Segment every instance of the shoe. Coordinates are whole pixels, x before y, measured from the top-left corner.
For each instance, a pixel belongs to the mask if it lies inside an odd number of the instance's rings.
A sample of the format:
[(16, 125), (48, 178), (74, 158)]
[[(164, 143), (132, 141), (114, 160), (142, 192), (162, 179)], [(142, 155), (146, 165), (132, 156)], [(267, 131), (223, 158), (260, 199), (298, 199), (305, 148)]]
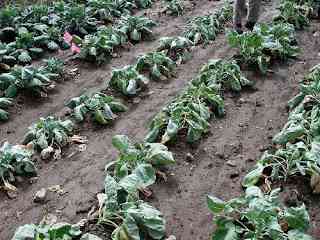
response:
[(250, 22), (248, 21), (245, 25), (246, 28), (251, 31), (253, 30), (256, 23), (254, 22)]
[(242, 34), (243, 32), (242, 28), (242, 24), (235, 24), (234, 29), (238, 34)]

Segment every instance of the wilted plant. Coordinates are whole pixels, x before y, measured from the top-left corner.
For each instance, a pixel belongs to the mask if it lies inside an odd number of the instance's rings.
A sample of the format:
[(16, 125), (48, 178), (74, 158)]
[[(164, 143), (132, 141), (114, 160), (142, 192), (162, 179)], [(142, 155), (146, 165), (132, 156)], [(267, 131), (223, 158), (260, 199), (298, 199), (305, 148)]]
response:
[(96, 122), (100, 124), (108, 124), (114, 120), (117, 116), (115, 113), (127, 111), (127, 107), (112, 97), (99, 92), (92, 95), (93, 96), (84, 95), (78, 96), (80, 97), (72, 98), (66, 105), (73, 110), (73, 115), (77, 121), (81, 122), (85, 120), (86, 115), (91, 115), (91, 118)]
[(133, 16), (127, 15), (129, 16), (122, 16), (119, 22), (119, 29), (127, 34), (128, 38), (132, 41), (134, 42), (138, 42), (142, 40), (143, 38), (150, 37), (152, 33), (151, 28), (157, 25), (156, 24), (156, 23), (150, 19), (142, 16)]
[(164, 78), (169, 78), (174, 76), (175, 74), (175, 70), (176, 66), (175, 62), (165, 55), (164, 53), (160, 52), (151, 52), (146, 54), (139, 57), (137, 61), (136, 66), (137, 71), (141, 73), (145, 72), (149, 73), (150, 77), (150, 78), (158, 80)]
[(0, 121), (4, 121), (8, 120), (9, 116), (9, 113), (3, 109), (6, 109), (13, 104), (11, 98), (0, 97)]
[(8, 190), (12, 190), (16, 189), (9, 183), (15, 181), (15, 175), (24, 176), (30, 176), (35, 175), (36, 171), (36, 167), (31, 159), (33, 151), (21, 145), (12, 145), (6, 142), (0, 147), (0, 173), (1, 181), (5, 186)]
[(228, 201), (224, 201), (216, 197), (208, 196), (207, 201), (208, 207), (214, 215), (214, 222), (216, 225), (216, 229), (212, 235), (212, 239), (226, 239), (227, 237), (235, 239), (267, 239), (265, 238), (276, 239), (290, 240), (292, 239), (311, 240), (312, 238), (306, 233), (310, 225), (310, 219), (305, 206), (293, 207), (286, 208), (279, 203), (279, 193), (280, 189), (276, 189), (265, 195), (258, 187), (253, 186), (246, 189), (245, 196), (232, 199)]
[(55, 118), (51, 116), (45, 118), (40, 118), (36, 123), (29, 127), (27, 132), (24, 138), (23, 144), (31, 144), (35, 150), (41, 151), (50, 147), (55, 148), (53, 149), (58, 149), (65, 146), (69, 143), (69, 137), (73, 132), (73, 128), (74, 126), (71, 120), (67, 120), (63, 121)]
[(112, 76), (109, 82), (108, 81), (108, 85), (114, 89), (119, 91), (123, 94), (129, 96), (133, 96), (137, 94), (141, 89), (141, 88), (145, 88), (149, 82), (149, 80), (138, 72), (135, 67), (136, 66), (125, 66), (124, 68), (118, 69), (114, 69), (112, 72)]
[(180, 64), (186, 62), (191, 56), (191, 48), (193, 44), (190, 40), (184, 37), (164, 37), (159, 40), (159, 45), (157, 49), (158, 51), (162, 51), (169, 57), (178, 64)]

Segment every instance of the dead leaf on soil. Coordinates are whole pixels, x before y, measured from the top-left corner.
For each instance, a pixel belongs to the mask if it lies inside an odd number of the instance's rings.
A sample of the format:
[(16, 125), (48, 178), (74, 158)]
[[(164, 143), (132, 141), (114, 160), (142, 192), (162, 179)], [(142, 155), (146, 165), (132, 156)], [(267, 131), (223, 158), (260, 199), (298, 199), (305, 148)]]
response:
[(86, 136), (75, 135), (74, 134), (71, 138), (72, 143), (80, 144), (84, 144), (88, 142), (88, 140)]
[(40, 224), (52, 225), (56, 223), (58, 219), (57, 218), (55, 215), (48, 213), (50, 214), (45, 215), (43, 219), (41, 220)]
[(320, 194), (320, 175), (318, 174), (313, 174), (310, 181), (310, 185), (313, 190), (313, 193), (316, 194)]
[(66, 193), (66, 191), (59, 185), (54, 185), (48, 188), (48, 190), (52, 192), (54, 192), (60, 195), (62, 195)]

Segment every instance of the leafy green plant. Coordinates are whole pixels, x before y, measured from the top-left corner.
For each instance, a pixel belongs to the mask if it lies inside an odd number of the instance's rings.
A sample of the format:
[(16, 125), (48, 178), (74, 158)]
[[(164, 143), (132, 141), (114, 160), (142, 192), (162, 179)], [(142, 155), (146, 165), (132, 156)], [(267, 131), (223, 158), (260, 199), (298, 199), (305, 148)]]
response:
[(188, 22), (184, 35), (187, 39), (191, 40), (195, 45), (202, 43), (206, 44), (215, 39), (218, 33), (222, 31), (224, 25), (227, 21), (231, 19), (232, 15), (232, 7), (228, 2), (220, 9), (212, 14), (203, 16), (195, 17)]
[(269, 25), (263, 24), (257, 25), (252, 32), (247, 32), (239, 35), (236, 31), (232, 31), (228, 33), (228, 40), (231, 47), (238, 48), (240, 53), (239, 54), (239, 59), (240, 61), (249, 65), (257, 66), (262, 73), (266, 73), (271, 61), (277, 59), (284, 60), (289, 58), (296, 57), (299, 52), (299, 48), (295, 44), (294, 28), (293, 25), (285, 23), (278, 23)]
[(73, 132), (73, 124), (71, 120), (67, 120), (63, 121), (55, 118), (51, 116), (45, 118), (40, 118), (36, 123), (29, 127), (27, 132), (24, 138), (23, 144), (32, 144), (34, 149), (41, 151), (50, 147), (55, 149), (60, 148), (66, 146), (69, 142), (69, 137)]
[(0, 97), (0, 121), (4, 121), (8, 120), (9, 116), (9, 113), (3, 109), (7, 109), (7, 108), (12, 105), (12, 99), (10, 98)]
[(212, 236), (212, 239), (247, 239), (262, 240), (267, 239), (300, 240), (310, 240), (313, 238), (306, 233), (310, 225), (310, 218), (304, 205), (297, 207), (285, 207), (280, 204), (278, 197), (280, 189), (276, 189), (265, 195), (258, 187), (253, 186), (246, 189), (245, 196), (239, 197), (228, 201), (224, 201), (216, 197), (210, 196), (207, 197), (207, 203), (210, 210), (214, 215), (214, 222), (217, 226)]
[(141, 8), (143, 9), (151, 7), (153, 3), (153, 0), (136, 0), (134, 1), (136, 6), (141, 9)]
[(273, 141), (278, 147), (265, 152), (256, 165), (246, 176), (243, 181), (243, 186), (250, 186), (262, 183), (267, 180), (275, 181), (281, 179), (285, 181), (288, 177), (300, 175), (305, 175), (312, 176), (320, 173), (319, 155), (318, 154), (320, 146), (320, 127), (319, 123), (320, 119), (319, 95), (320, 91), (320, 69), (317, 64), (310, 72), (301, 84), (301, 90), (299, 94), (289, 102), (290, 110), (288, 121), (280, 132), (274, 136)]
[(142, 40), (144, 38), (149, 37), (153, 33), (152, 32), (151, 28), (157, 25), (156, 24), (156, 23), (150, 19), (142, 16), (132, 16), (128, 15), (126, 16), (122, 16), (119, 22), (118, 26), (121, 31), (125, 32), (130, 40), (134, 42), (138, 42)]
[(220, 59), (211, 59), (208, 63), (202, 67), (198, 76), (194, 81), (197, 81), (201, 83), (205, 83), (205, 85), (210, 86), (220, 85), (224, 89), (235, 91), (241, 91), (243, 87), (251, 86), (253, 83), (245, 77), (242, 73), (238, 64), (234, 61), (228, 61)]
[(173, 77), (175, 74), (175, 70), (176, 66), (175, 62), (165, 55), (165, 53), (159, 52), (151, 52), (144, 55), (140, 56), (139, 56), (137, 61), (136, 66), (137, 71), (141, 73), (148, 72), (150, 76), (150, 78), (158, 80), (164, 78), (162, 77), (168, 78)]
[(82, 37), (88, 34), (92, 33), (96, 31), (99, 23), (98, 23), (97, 19), (91, 17), (86, 13), (86, 9), (84, 5), (75, 4), (71, 4), (65, 8), (61, 15), (61, 23), (63, 23), (64, 30)]
[(13, 5), (8, 5), (6, 6), (1, 8), (0, 11), (0, 25), (1, 29), (8, 27), (14, 27), (15, 24), (20, 13), (20, 9), (17, 7)]
[(92, 119), (100, 124), (108, 124), (116, 118), (117, 116), (115, 113), (127, 111), (127, 107), (112, 97), (99, 92), (92, 95), (91, 97), (87, 95), (81, 95), (80, 97), (72, 98), (66, 105), (73, 110), (73, 114), (76, 120), (80, 122), (84, 121), (86, 115), (90, 114)]
[(158, 168), (166, 165), (175, 163), (171, 152), (169, 152), (167, 147), (162, 144), (158, 143), (140, 143), (134, 144), (127, 136), (123, 135), (115, 135), (112, 140), (112, 145), (119, 151), (119, 155), (116, 161), (109, 163), (106, 167), (107, 171), (111, 166), (115, 165), (113, 175), (118, 181), (125, 175), (137, 168), (141, 164), (151, 164), (153, 167)]
[(183, 14), (184, 8), (183, 2), (180, 0), (167, 0), (166, 3), (166, 11), (168, 11), (170, 15), (181, 16)]
[(36, 174), (36, 168), (31, 158), (34, 152), (24, 146), (18, 145), (12, 145), (6, 142), (0, 147), (0, 173), (1, 181), (10, 189), (12, 189), (11, 184), (8, 182), (12, 182), (15, 180), (14, 175), (26, 176), (31, 176)]
[(22, 226), (17, 229), (12, 239), (13, 240), (24, 240), (28, 239), (43, 240), (61, 240), (59, 239), (70, 240), (75, 239), (75, 238), (80, 236), (81, 232), (78, 226), (75, 226), (67, 223), (61, 222), (59, 223), (55, 223), (50, 225), (46, 224), (41, 224), (37, 225), (33, 224), (27, 224)]
[(121, 6), (121, 3), (124, 3), (125, 1), (119, 0), (121, 1), (101, 0), (90, 0), (87, 2), (88, 6), (87, 12), (88, 12), (94, 17), (103, 21), (109, 22), (113, 22), (114, 17), (120, 17), (125, 10), (126, 14), (130, 14), (130, 8), (134, 6), (129, 2), (127, 0), (126, 3), (129, 5)]
[(18, 29), (18, 34), (15, 41), (9, 44), (9, 47), (15, 49), (10, 55), (16, 58), (20, 63), (25, 64), (29, 63), (34, 59), (39, 58), (44, 53), (43, 49), (36, 47), (35, 46), (35, 38), (34, 40), (35, 35), (31, 32), (30, 32), (24, 27), (22, 27)]
[(51, 81), (59, 76), (59, 73), (53, 72), (49, 72), (53, 70), (52, 65), (49, 69), (49, 65), (38, 68), (35, 68), (31, 66), (23, 67), (18, 66), (13, 68), (9, 73), (0, 74), (0, 90), (5, 90), (5, 97), (15, 97), (19, 91), (27, 91), (37, 95), (40, 95), (45, 92), (46, 87), (51, 84)]
[[(112, 140), (113, 146), (117, 148), (119, 152), (119, 156), (117, 160), (108, 164), (106, 167), (107, 175), (105, 179), (105, 193), (98, 195), (100, 208), (99, 213), (99, 222), (112, 225), (115, 229), (112, 234), (112, 240), (137, 239), (163, 239), (165, 232), (165, 222), (160, 212), (139, 199), (139, 191), (142, 191), (156, 181), (156, 173), (154, 167), (159, 167), (174, 163), (173, 156), (164, 145), (157, 143), (152, 144), (148, 143), (135, 144), (130, 141), (128, 137), (121, 135), (117, 135)], [(111, 166), (114, 166), (113, 175), (109, 174)]]
[(251, 85), (251, 82), (243, 76), (238, 65), (234, 62), (229, 62), (217, 59), (219, 60), (210, 60), (201, 70), (197, 77), (191, 81), (191, 82), (184, 92), (167, 105), (152, 121), (149, 127), (149, 132), (146, 137), (146, 141), (153, 142), (161, 138), (161, 142), (165, 143), (176, 138), (178, 134), (185, 134), (187, 142), (192, 143), (198, 141), (202, 135), (209, 131), (209, 119), (213, 116), (222, 116), (224, 113), (224, 102), (221, 95), (221, 89), (230, 89), (236, 91), (240, 91), (243, 86)]
[(99, 64), (109, 61), (112, 57), (112, 55), (114, 48), (122, 45), (127, 41), (127, 37), (125, 33), (118, 29), (108, 27), (104, 27), (99, 29), (99, 31), (94, 35), (86, 35), (81, 45), (81, 51), (78, 56), (81, 59), (92, 62), (96, 62)]
[(136, 66), (125, 66), (124, 68), (118, 69), (114, 69), (112, 72), (112, 76), (109, 82), (108, 81), (108, 85), (114, 89), (119, 91), (123, 94), (129, 96), (133, 96), (137, 94), (141, 89), (146, 87), (149, 82), (149, 80), (138, 72), (135, 67)]
[(279, 22), (277, 21), (288, 23), (290, 23), (294, 25), (296, 29), (302, 29), (310, 24), (309, 16), (311, 15), (312, 11), (313, 10), (311, 6), (307, 4), (300, 5), (294, 2), (286, 0), (283, 0), (279, 8), (280, 12), (280, 14), (274, 18), (274, 21)]
[(182, 37), (177, 36), (179, 37), (162, 37), (159, 41), (159, 45), (157, 49), (158, 51), (162, 51), (163, 52), (174, 61), (178, 64), (184, 63), (185, 62), (189, 59), (191, 58), (191, 48), (193, 44), (189, 39)]
[(161, 143), (165, 143), (176, 138), (177, 135), (182, 133), (186, 135), (187, 142), (192, 143), (198, 141), (202, 135), (209, 131), (209, 120), (214, 111), (219, 116), (223, 115), (224, 111), (224, 103), (219, 93), (219, 86), (213, 86), (209, 87), (202, 83), (203, 84), (190, 84), (184, 92), (165, 107), (152, 121), (149, 127), (149, 132), (146, 137), (146, 141), (153, 142), (157, 140), (161, 137)]

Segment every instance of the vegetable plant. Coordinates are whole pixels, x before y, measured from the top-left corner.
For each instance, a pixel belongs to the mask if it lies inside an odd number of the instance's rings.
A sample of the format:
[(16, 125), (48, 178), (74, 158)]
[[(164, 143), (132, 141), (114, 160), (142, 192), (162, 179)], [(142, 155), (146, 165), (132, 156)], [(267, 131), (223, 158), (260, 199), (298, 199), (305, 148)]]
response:
[(225, 6), (220, 9), (214, 13), (209, 15), (195, 17), (188, 22), (184, 35), (186, 38), (190, 40), (196, 45), (200, 43), (204, 43), (206, 44), (216, 39), (217, 34), (223, 30), (223, 26), (227, 21), (231, 19), (232, 15), (232, 8), (230, 4), (226, 2)]
[(1, 181), (6, 186), (10, 188), (11, 184), (8, 182), (12, 182), (15, 180), (14, 175), (26, 176), (31, 176), (36, 174), (36, 168), (31, 158), (33, 154), (33, 151), (21, 145), (12, 145), (6, 142), (0, 147), (0, 173)]
[(31, 66), (23, 67), (17, 66), (12, 69), (9, 73), (0, 74), (0, 90), (5, 91), (5, 97), (14, 97), (21, 91), (27, 91), (33, 94), (40, 95), (45, 92), (46, 87), (51, 84), (51, 81), (59, 76), (59, 73), (51, 72), (51, 71), (59, 69), (54, 69), (48, 65), (37, 68)]
[(67, 240), (71, 240), (77, 238), (81, 235), (81, 232), (78, 226), (72, 225), (68, 223), (62, 222), (58, 222), (60, 223), (54, 223), (49, 225), (43, 223), (38, 225), (32, 224), (27, 224), (19, 227), (16, 231), (12, 239), (13, 240), (24, 240), (28, 239), (45, 240), (58, 240), (62, 239)]
[(158, 51), (162, 51), (163, 52), (174, 61), (178, 64), (180, 64), (186, 62), (191, 56), (191, 48), (193, 44), (190, 40), (184, 37), (178, 37), (164, 37), (159, 40), (159, 45), (157, 49)]
[(9, 113), (3, 109), (6, 109), (13, 104), (11, 98), (0, 97), (0, 121), (4, 121), (8, 120), (9, 116)]
[(108, 124), (116, 118), (117, 116), (115, 113), (127, 111), (127, 107), (112, 97), (99, 92), (92, 95), (93, 96), (84, 95), (78, 96), (80, 97), (72, 98), (66, 105), (73, 110), (73, 115), (78, 122), (81, 122), (85, 120), (86, 115), (91, 115), (91, 118), (96, 122), (103, 125)]
[(178, 134), (185, 133), (187, 142), (192, 143), (198, 141), (202, 135), (209, 131), (209, 120), (214, 111), (219, 116), (223, 115), (224, 111), (224, 102), (220, 95), (218, 86), (213, 86), (209, 87), (202, 83), (203, 84), (190, 84), (184, 92), (165, 107), (151, 122), (148, 135), (146, 137), (146, 141), (151, 142), (157, 141), (161, 137), (161, 143), (166, 143), (176, 138)]
[(244, 186), (249, 186), (261, 183), (266, 180), (277, 180), (281, 179), (285, 181), (288, 177), (300, 175), (305, 175), (312, 176), (320, 173), (320, 165), (318, 159), (318, 153), (320, 145), (319, 137), (320, 133), (320, 127), (319, 123), (320, 119), (319, 95), (320, 91), (320, 69), (318, 65), (313, 68), (301, 84), (300, 89), (300, 93), (289, 102), (291, 110), (289, 114), (288, 121), (284, 126), (282, 130), (274, 136), (273, 141), (278, 147), (265, 152), (256, 165), (245, 177), (243, 183)]
[(159, 52), (151, 52), (138, 57), (137, 61), (136, 66), (137, 71), (141, 73), (148, 72), (150, 76), (150, 78), (158, 80), (164, 78), (169, 78), (175, 75), (175, 70), (176, 66), (175, 62), (165, 55), (165, 53)]
[(118, 29), (108, 27), (104, 27), (99, 29), (97, 33), (93, 35), (86, 35), (84, 39), (81, 44), (81, 51), (78, 56), (81, 59), (92, 62), (95, 62), (99, 64), (109, 61), (112, 57), (112, 55), (114, 48), (122, 45), (127, 41), (127, 37), (125, 33)]
[[(111, 225), (115, 228), (112, 234), (112, 239), (116, 240), (129, 239), (162, 239), (165, 234), (165, 222), (161, 213), (157, 210), (139, 199), (139, 191), (142, 191), (155, 182), (156, 178), (154, 167), (159, 167), (174, 163), (172, 155), (164, 145), (157, 143), (152, 144), (148, 143), (135, 144), (130, 141), (129, 138), (123, 135), (117, 135), (112, 140), (113, 146), (117, 148), (119, 152), (119, 156), (116, 161), (109, 163), (106, 167), (107, 175), (105, 179), (105, 192), (98, 196), (100, 208), (99, 213), (99, 222)], [(113, 171), (109, 168), (114, 167)]]
[(238, 64), (234, 61), (228, 61), (220, 59), (211, 59), (208, 63), (202, 67), (198, 76), (194, 81), (196, 81), (204, 83), (208, 86), (220, 85), (222, 88), (234, 91), (241, 91), (243, 87), (252, 85), (252, 82), (245, 77), (242, 73)]
[(112, 76), (109, 82), (108, 81), (108, 85), (114, 89), (119, 91), (123, 94), (127, 96), (133, 96), (137, 94), (141, 89), (146, 87), (146, 86), (149, 82), (150, 81), (136, 70), (135, 66), (129, 65), (131, 66), (126, 66), (120, 69), (114, 69), (112, 72)]
[(72, 136), (74, 126), (71, 120), (66, 120), (62, 121), (51, 116), (44, 118), (40, 118), (36, 123), (29, 127), (27, 132), (24, 138), (23, 144), (32, 144), (34, 149), (38, 151), (41, 151), (50, 147), (55, 148), (53, 149), (58, 149), (65, 146), (69, 143), (69, 136)]
[(209, 119), (213, 116), (222, 116), (224, 113), (224, 102), (221, 95), (222, 90), (229, 89), (236, 91), (240, 91), (243, 86), (251, 85), (251, 82), (243, 76), (238, 65), (234, 62), (230, 62), (217, 59), (219, 60), (210, 60), (201, 70), (197, 77), (191, 81), (191, 82), (181, 95), (176, 98), (165, 107), (151, 122), (148, 135), (146, 137), (146, 141), (151, 142), (157, 141), (160, 137), (163, 144), (177, 138), (177, 135), (181, 134), (186, 135), (187, 142), (192, 143), (198, 141), (209, 129)]
[(274, 21), (279, 22), (277, 21), (283, 22), (290, 23), (294, 25), (296, 29), (302, 29), (310, 24), (309, 16), (311, 15), (312, 11), (313, 10), (311, 6), (307, 4), (300, 5), (294, 2), (286, 0), (285, 0), (280, 4), (279, 11), (280, 9), (280, 14), (274, 18)]
[(127, 34), (127, 35), (129, 39), (130, 40), (134, 42), (138, 42), (142, 40), (144, 38), (150, 37), (152, 33), (152, 32), (151, 28), (157, 25), (156, 24), (156, 23), (150, 19), (142, 16), (134, 16), (129, 15), (125, 16), (122, 16), (119, 22), (119, 29)]
[(166, 11), (169, 12), (170, 15), (181, 16), (183, 14), (184, 8), (183, 2), (180, 0), (166, 0)]
[[(87, 11), (94, 17), (103, 21), (110, 22), (112, 22), (115, 17), (120, 17), (124, 11), (126, 14), (130, 14), (130, 9), (135, 6), (133, 5), (128, 1), (118, 0), (119, 1), (103, 0), (90, 0), (87, 2), (88, 6)], [(123, 5), (126, 1), (126, 5), (122, 6)]]
[(310, 225), (310, 219), (305, 206), (289, 207), (282, 206), (279, 202), (279, 189), (272, 190), (269, 194), (265, 194), (257, 187), (253, 186), (246, 189), (245, 195), (228, 201), (224, 201), (216, 197), (210, 196), (207, 197), (207, 203), (210, 210), (214, 215), (214, 222), (217, 226), (215, 231), (213, 232), (212, 239), (252, 239), (256, 240), (273, 239), (293, 240), (297, 239), (306, 240), (310, 240), (313, 238), (306, 233)]
[(92, 33), (96, 31), (99, 24), (97, 20), (86, 13), (86, 9), (84, 5), (71, 4), (65, 8), (61, 15), (61, 22), (64, 29), (62, 30), (65, 30), (71, 33), (79, 36), (82, 37), (88, 34)]
[(264, 24), (257, 25), (252, 32), (247, 32), (243, 34), (239, 34), (235, 31), (228, 32), (228, 39), (230, 46), (239, 49), (239, 60), (242, 62), (252, 66), (257, 66), (262, 73), (266, 73), (271, 62), (271, 61), (276, 59), (285, 60), (289, 58), (296, 57), (299, 52), (299, 48), (295, 44), (294, 29), (293, 25), (285, 23), (280, 23), (276, 24), (272, 24), (268, 25)]

